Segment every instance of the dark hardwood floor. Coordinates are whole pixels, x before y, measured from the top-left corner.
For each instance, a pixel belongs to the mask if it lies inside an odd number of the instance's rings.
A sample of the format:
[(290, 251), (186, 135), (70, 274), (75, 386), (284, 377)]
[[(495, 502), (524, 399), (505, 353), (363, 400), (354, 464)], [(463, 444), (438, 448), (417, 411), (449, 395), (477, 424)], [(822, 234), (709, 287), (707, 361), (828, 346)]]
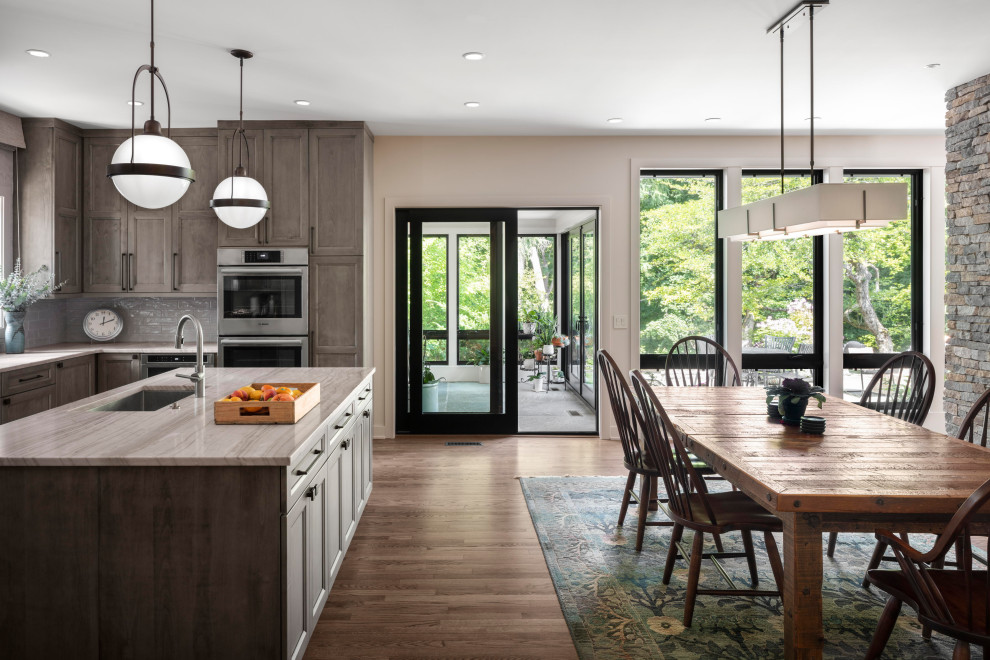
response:
[(577, 658), (516, 476), (624, 475), (620, 443), (585, 437), (480, 437), (483, 447), (445, 447), (447, 440), (464, 441), (464, 437), (404, 438), (375, 441), (374, 490), (305, 656), (307, 660), (350, 658)]

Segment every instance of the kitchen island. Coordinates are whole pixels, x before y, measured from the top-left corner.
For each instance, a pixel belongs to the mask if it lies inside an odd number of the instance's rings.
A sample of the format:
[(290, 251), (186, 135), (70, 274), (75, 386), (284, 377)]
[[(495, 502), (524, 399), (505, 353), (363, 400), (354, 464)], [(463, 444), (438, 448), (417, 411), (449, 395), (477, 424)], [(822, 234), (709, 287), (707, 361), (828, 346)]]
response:
[[(298, 369), (208, 369), (205, 398), (187, 397), (155, 411), (113, 412), (93, 409), (140, 391), (193, 390), (170, 372), (0, 427), (0, 658), (299, 658), (303, 654), (372, 489), (372, 368), (302, 368)], [(322, 402), (295, 425), (215, 425), (212, 402), (249, 383), (297, 383), (320, 382)]]

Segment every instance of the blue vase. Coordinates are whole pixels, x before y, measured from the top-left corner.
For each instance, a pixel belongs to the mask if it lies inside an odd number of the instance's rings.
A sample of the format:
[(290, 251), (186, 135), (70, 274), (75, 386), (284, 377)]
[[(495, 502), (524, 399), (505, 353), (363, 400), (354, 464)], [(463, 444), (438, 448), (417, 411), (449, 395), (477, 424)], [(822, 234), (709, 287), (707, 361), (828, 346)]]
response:
[[(780, 395), (780, 407), (783, 412), (783, 422), (792, 425), (799, 425), (801, 417), (805, 414), (809, 401), (809, 397), (805, 396), (796, 397), (785, 395)], [(793, 401), (797, 398), (797, 402)]]
[(10, 312), (12, 311), (4, 311), (5, 327), (5, 349), (7, 354), (19, 354), (24, 352), (25, 342), (23, 324), (27, 311)]

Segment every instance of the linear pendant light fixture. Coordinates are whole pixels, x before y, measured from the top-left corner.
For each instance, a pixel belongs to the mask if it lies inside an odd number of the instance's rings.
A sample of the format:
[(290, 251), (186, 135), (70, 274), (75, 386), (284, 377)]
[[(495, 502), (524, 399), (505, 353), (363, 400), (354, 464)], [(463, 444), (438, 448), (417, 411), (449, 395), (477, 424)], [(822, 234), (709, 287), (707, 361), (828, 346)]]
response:
[(250, 152), (243, 125), (243, 76), (244, 60), (252, 58), (254, 53), (237, 48), (229, 53), (240, 61), (240, 83), (239, 126), (231, 141), (231, 151), (230, 162), (233, 163), (233, 144), (238, 143), (238, 164), (231, 176), (224, 180), (217, 186), (210, 204), (222, 222), (232, 227), (240, 229), (248, 228), (255, 225), (262, 220), (271, 206), (263, 186), (256, 180), (248, 176), (242, 160), (243, 151), (247, 151), (247, 161), (250, 166)]
[(784, 191), (784, 33), (791, 21), (807, 14), (809, 27), (810, 77), (810, 175), (814, 175), (814, 11), (829, 4), (829, 0), (803, 0), (767, 29), (767, 33), (779, 32), (780, 43), (781, 145), (781, 195), (718, 212), (718, 237), (738, 241), (783, 239), (884, 227), (891, 221), (907, 217), (907, 183), (862, 184), (842, 183), (822, 183), (789, 192)]
[[(154, 0), (151, 0), (151, 21), (150, 64), (144, 64), (137, 69), (132, 84), (131, 111), (131, 137), (118, 147), (107, 170), (107, 174), (123, 197), (137, 206), (149, 209), (156, 209), (171, 205), (181, 198), (195, 178), (189, 159), (181, 147), (170, 139), (170, 101), (164, 80), (154, 61)], [(135, 136), (135, 109), (137, 105), (135, 95), (137, 79), (144, 70), (150, 75), (150, 119), (144, 123), (144, 134)], [(155, 78), (162, 84), (168, 110), (168, 136), (163, 136), (160, 123), (155, 120)]]

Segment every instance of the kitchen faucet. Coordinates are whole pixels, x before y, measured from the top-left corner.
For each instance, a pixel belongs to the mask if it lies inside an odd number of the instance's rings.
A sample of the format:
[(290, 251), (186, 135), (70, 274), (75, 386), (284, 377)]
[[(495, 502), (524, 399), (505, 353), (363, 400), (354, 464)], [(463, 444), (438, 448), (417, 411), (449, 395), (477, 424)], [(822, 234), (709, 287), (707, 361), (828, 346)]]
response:
[(192, 315), (186, 314), (179, 320), (175, 336), (175, 348), (178, 349), (182, 348), (184, 342), (183, 333), (184, 326), (187, 321), (192, 322), (196, 329), (197, 350), (196, 351), (196, 365), (194, 373), (190, 374), (176, 374), (176, 377), (185, 378), (194, 382), (196, 387), (196, 397), (201, 398), (205, 398), (205, 370), (203, 352), (204, 337), (202, 326), (199, 320)]

